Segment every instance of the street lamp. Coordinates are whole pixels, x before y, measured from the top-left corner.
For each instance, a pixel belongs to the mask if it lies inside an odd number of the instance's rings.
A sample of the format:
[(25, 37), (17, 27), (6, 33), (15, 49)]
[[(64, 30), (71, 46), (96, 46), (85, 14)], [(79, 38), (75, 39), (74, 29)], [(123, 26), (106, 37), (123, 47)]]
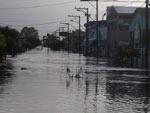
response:
[[(59, 34), (62, 30), (63, 32), (65, 27), (59, 27)], [(60, 40), (60, 34), (59, 36), (59, 42)]]
[(106, 14), (105, 12), (102, 16), (102, 20), (104, 20), (104, 16), (106, 16)]
[[(74, 22), (78, 24), (80, 23), (78, 21), (71, 20), (69, 21)], [(80, 24), (81, 30), (82, 32), (82, 28), (84, 30), (86, 29), (81, 25)]]
[(97, 45), (96, 43), (97, 47), (96, 51), (97, 49), (97, 58), (99, 54), (98, 55), (99, 51), (98, 42), (99, 41), (98, 38), (98, 0), (79, 0), (82, 1), (96, 1), (96, 39)]
[(68, 15), (68, 17), (75, 17), (79, 18), (79, 36), (78, 41), (79, 39), (79, 55), (81, 51), (80, 46), (81, 34), (81, 33), (80, 20), (80, 16), (74, 15)]
[[(86, 31), (86, 55), (88, 55), (89, 46), (89, 42), (88, 29), (89, 15), (89, 13), (88, 8), (77, 8), (75, 7), (76, 10), (84, 13), (87, 18)], [(84, 11), (82, 10), (86, 10), (86, 12)]]

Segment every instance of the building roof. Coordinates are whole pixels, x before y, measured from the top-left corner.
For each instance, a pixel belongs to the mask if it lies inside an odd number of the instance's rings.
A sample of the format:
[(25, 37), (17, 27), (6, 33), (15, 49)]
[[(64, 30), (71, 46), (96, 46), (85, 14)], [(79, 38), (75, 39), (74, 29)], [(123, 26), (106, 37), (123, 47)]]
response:
[[(132, 17), (131, 22), (130, 20), (129, 30), (131, 31), (135, 31), (136, 30), (136, 26), (139, 25), (141, 30), (145, 30), (146, 26), (146, 22), (144, 21), (146, 21), (145, 16), (145, 8), (137, 8), (133, 16)], [(150, 27), (150, 13), (147, 14), (149, 15), (148, 23), (149, 29)], [(150, 12), (150, 7), (148, 11)]]
[[(98, 24), (101, 26), (106, 26), (107, 24), (107, 20), (100, 20), (99, 22), (98, 20)], [(97, 22), (96, 21), (89, 21), (88, 23), (89, 27), (91, 25), (96, 25)], [(86, 23), (83, 25), (86, 26), (88, 24)]]
[[(137, 8), (134, 14), (139, 13), (144, 16), (145, 16), (145, 8)], [(150, 8), (149, 7), (148, 12), (150, 12)], [(147, 14), (150, 16), (150, 13)]]
[(129, 14), (131, 13), (132, 14), (135, 12), (136, 8), (137, 7), (115, 7), (115, 11), (116, 9), (117, 13), (122, 14), (124, 13)]
[(136, 8), (137, 7), (130, 7), (116, 6), (110, 6), (112, 7), (107, 7), (107, 15), (109, 15), (112, 8), (114, 8), (117, 13), (120, 14), (133, 14), (135, 12)]

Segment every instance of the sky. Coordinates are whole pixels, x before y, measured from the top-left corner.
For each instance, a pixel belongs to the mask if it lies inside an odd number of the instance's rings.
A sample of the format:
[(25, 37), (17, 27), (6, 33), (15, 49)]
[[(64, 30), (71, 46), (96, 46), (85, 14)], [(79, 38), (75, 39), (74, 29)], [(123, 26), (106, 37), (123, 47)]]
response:
[[(78, 29), (78, 22), (71, 22), (70, 20), (78, 21), (78, 19), (76, 18), (68, 17), (68, 15), (74, 15), (81, 16), (81, 23), (83, 31), (84, 29), (84, 24), (86, 21), (86, 17), (85, 17), (83, 12), (79, 12), (74, 9), (75, 7), (88, 8), (89, 8), (89, 13), (94, 20), (95, 18), (96, 11), (95, 7), (96, 5), (95, 1), (87, 2), (82, 2), (79, 0), (0, 0), (0, 26), (9, 26), (18, 30), (19, 31), (24, 27), (35, 27), (39, 32), (39, 36), (42, 37), (42, 36), (47, 34), (48, 33), (52, 33), (58, 29), (60, 27), (68, 27), (65, 25), (60, 23), (71, 23), (70, 30)], [(99, 20), (101, 20), (104, 13), (106, 13), (106, 7), (114, 5), (115, 6), (133, 6), (140, 7), (146, 5), (142, 2), (133, 2), (133, 0), (128, 2), (115, 2), (111, 0), (109, 1), (111, 2), (104, 2), (104, 0), (103, 1), (99, 1)]]

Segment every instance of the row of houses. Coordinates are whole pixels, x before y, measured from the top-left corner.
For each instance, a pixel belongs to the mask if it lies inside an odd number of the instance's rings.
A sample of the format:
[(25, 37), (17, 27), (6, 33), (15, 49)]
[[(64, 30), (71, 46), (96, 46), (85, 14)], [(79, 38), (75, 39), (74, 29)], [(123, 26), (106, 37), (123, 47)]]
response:
[[(107, 7), (107, 15), (106, 20), (99, 21), (98, 24), (98, 44), (99, 52), (100, 56), (104, 57), (113, 58), (116, 63), (125, 63), (128, 65), (135, 67), (144, 67), (145, 63), (144, 64), (145, 58), (145, 40), (144, 35), (146, 27), (145, 10), (145, 8), (128, 7), (110, 6), (112, 7)], [(97, 46), (96, 41), (96, 22), (91, 20), (88, 24), (88, 29), (89, 49), (89, 53), (92, 55), (97, 52), (96, 50)], [(85, 44), (86, 39), (81, 46), (85, 45)], [(149, 25), (148, 25), (150, 28), (150, 18), (149, 19)], [(149, 12), (149, 18), (150, 14)]]

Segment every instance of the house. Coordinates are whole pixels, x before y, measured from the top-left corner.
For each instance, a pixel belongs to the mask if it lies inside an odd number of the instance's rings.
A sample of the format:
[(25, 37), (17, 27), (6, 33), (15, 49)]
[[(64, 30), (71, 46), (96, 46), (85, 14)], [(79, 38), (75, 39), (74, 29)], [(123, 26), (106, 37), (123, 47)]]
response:
[[(134, 43), (133, 47), (141, 47), (143, 46), (141, 42), (142, 40), (142, 36), (145, 31), (146, 27), (145, 11), (145, 8), (137, 8), (133, 15), (131, 20), (130, 23), (129, 27), (130, 35), (130, 41), (133, 45)], [(149, 14), (149, 20), (148, 24), (149, 23), (148, 27), (150, 28), (150, 13)], [(149, 11), (150, 12), (150, 8)]]
[(130, 37), (129, 28), (129, 23), (134, 12), (135, 12), (136, 8), (134, 7), (128, 7), (114, 6), (110, 6), (112, 7), (107, 7), (107, 56), (111, 58), (115, 57), (117, 53), (116, 53), (119, 46), (125, 46), (129, 45), (129, 35)]
[[(131, 47), (135, 50), (139, 50), (138, 51), (140, 55), (139, 57), (134, 57), (132, 61), (133, 66), (136, 67), (141, 67), (139, 68), (145, 67), (145, 53), (146, 41), (144, 35), (144, 34), (146, 30), (146, 25), (145, 12), (145, 8), (137, 8), (133, 15), (131, 20), (130, 23), (129, 27), (130, 35), (130, 43)], [(149, 14), (148, 17), (149, 17), (148, 24), (149, 29), (150, 27), (150, 13), (147, 14)], [(148, 11), (150, 12), (150, 8)], [(150, 54), (149, 55), (150, 57)]]
[[(98, 41), (99, 55), (103, 57), (106, 56), (106, 46), (107, 30), (107, 21), (105, 20), (101, 20), (103, 21), (98, 21)], [(88, 51), (90, 56), (95, 56), (97, 51), (95, 50), (97, 50), (97, 46), (96, 33), (96, 21), (91, 21), (89, 22), (88, 23), (88, 38), (89, 42), (88, 40), (89, 44), (88, 42), (89, 48), (88, 46), (89, 50)], [(86, 47), (86, 38), (84, 41), (84, 47)], [(86, 23), (85, 26), (87, 25)]]

